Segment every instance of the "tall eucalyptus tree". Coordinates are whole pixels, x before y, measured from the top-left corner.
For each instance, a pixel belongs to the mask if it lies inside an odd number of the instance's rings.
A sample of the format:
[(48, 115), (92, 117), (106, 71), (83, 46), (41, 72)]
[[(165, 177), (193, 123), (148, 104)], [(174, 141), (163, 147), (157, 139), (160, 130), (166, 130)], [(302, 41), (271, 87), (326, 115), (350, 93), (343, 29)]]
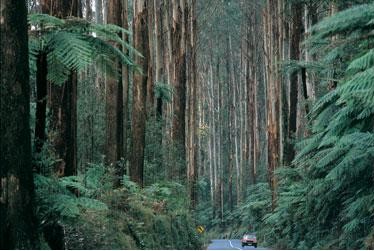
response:
[(37, 227), (33, 209), (34, 193), (33, 177), (31, 163), (31, 141), (29, 125), (30, 111), (29, 62), (28, 57), (27, 14), (26, 1), (1, 0), (0, 5), (1, 14), (0, 31), (0, 63), (1, 67), (0, 104), (0, 161), (1, 165), (0, 172), (0, 249), (37, 249), (38, 238), (36, 233)]

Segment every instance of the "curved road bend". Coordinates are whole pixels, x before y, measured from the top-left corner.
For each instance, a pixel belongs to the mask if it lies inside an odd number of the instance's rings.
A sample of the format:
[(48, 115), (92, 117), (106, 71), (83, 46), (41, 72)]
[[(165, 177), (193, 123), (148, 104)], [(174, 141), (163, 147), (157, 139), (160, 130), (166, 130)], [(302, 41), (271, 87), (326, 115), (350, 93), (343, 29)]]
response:
[(217, 240), (212, 240), (208, 247), (206, 248), (209, 250), (253, 250), (260, 249), (258, 250), (263, 250), (266, 248), (260, 247), (256, 248), (252, 246), (248, 246), (242, 247), (241, 245), (241, 241), (238, 239), (215, 239)]

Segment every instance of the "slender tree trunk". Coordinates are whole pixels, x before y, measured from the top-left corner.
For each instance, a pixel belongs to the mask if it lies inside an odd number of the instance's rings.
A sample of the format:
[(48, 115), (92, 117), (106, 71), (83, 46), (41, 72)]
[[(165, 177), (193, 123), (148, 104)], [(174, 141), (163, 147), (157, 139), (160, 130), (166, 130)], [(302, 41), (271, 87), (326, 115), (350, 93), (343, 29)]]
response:
[(241, 59), (241, 68), (243, 72), (241, 81), (243, 82), (245, 95), (244, 104), (245, 111), (244, 112), (243, 118), (245, 121), (245, 130), (243, 136), (245, 140), (245, 147), (243, 159), (244, 164), (243, 164), (241, 172), (241, 188), (242, 192), (241, 195), (243, 199), (245, 195), (245, 186), (250, 183), (248, 181), (250, 177), (247, 171), (251, 164), (251, 151), (250, 138), (251, 126), (249, 101), (250, 99), (250, 87), (247, 82), (248, 75), (249, 59), (248, 55), (249, 53), (248, 39), (249, 35), (248, 28), (249, 24), (247, 21), (248, 17), (246, 12), (246, 18), (242, 24)]
[[(307, 73), (305, 67), (302, 72), (303, 79), (306, 79), (302, 81), (303, 85), (304, 98), (308, 100), (315, 101), (314, 100), (316, 96), (315, 84), (315, 80), (313, 79), (313, 75)], [(305, 8), (304, 20), (305, 22), (305, 34), (309, 35), (311, 30), (311, 27), (316, 24), (318, 20), (317, 7), (314, 5), (307, 5)], [(313, 61), (315, 60), (314, 56), (311, 56), (309, 51), (306, 48), (305, 53), (305, 60), (308, 61)], [(309, 108), (310, 107), (306, 106), (307, 113), (309, 112)]]
[[(212, 76), (211, 81), (212, 94), (213, 110), (214, 130), (215, 154), (215, 161), (217, 173), (217, 177), (224, 178), (222, 175), (223, 166), (222, 163), (223, 158), (222, 157), (222, 138), (221, 131), (222, 127), (221, 122), (221, 118), (222, 118), (220, 110), (221, 103), (221, 99), (220, 95), (222, 86), (222, 81), (220, 81), (220, 60), (218, 57), (216, 60), (216, 64), (215, 71), (212, 66)], [(214, 55), (212, 50), (211, 55), (211, 61), (214, 62)]]
[[(307, 136), (311, 133), (307, 125), (307, 116), (310, 111), (310, 107), (315, 99), (316, 95), (316, 79), (313, 73), (307, 71), (305, 67), (301, 69), (301, 86), (300, 91), (301, 95), (299, 95), (300, 99), (304, 104), (304, 108), (300, 107), (298, 114), (297, 124), (297, 137)], [(311, 27), (318, 22), (317, 7), (315, 4), (308, 4), (304, 6), (304, 26), (305, 30), (304, 32), (304, 36), (307, 37), (311, 34)], [(307, 47), (304, 50), (304, 60), (307, 62), (314, 61), (316, 60), (315, 55), (311, 55)]]
[[(236, 74), (234, 64), (234, 59), (232, 43), (231, 35), (230, 34), (228, 43), (230, 64), (230, 75), (231, 81), (230, 79), (232, 89), (231, 93), (233, 97), (232, 98), (231, 123), (233, 123), (232, 129), (233, 151), (232, 151), (235, 162), (235, 170), (236, 174), (240, 173), (239, 151), (238, 140), (239, 135), (238, 134), (238, 110), (241, 107), (237, 104), (240, 102), (239, 89), (239, 84), (236, 80)], [(236, 196), (238, 196), (240, 192), (239, 189), (239, 176), (237, 174), (236, 184)], [(232, 168), (230, 178), (232, 183), (233, 178), (234, 174), (234, 170)], [(232, 205), (230, 206), (230, 210), (233, 210), (234, 199), (232, 197)], [(232, 191), (232, 186), (231, 189)]]
[(155, 46), (156, 48), (155, 40), (154, 25), (155, 21), (154, 12), (154, 8), (155, 8), (153, 0), (147, 0), (147, 13), (148, 35), (148, 45), (149, 55), (148, 62), (147, 95), (146, 93), (147, 118), (150, 119), (154, 114), (154, 107), (155, 103), (154, 96), (154, 88), (156, 69), (156, 63)]
[(272, 193), (272, 207), (274, 210), (276, 203), (276, 180), (274, 173), (275, 168), (279, 167), (281, 162), (280, 156), (281, 148), (280, 122), (281, 116), (281, 83), (279, 75), (279, 71), (277, 63), (281, 61), (281, 52), (280, 33), (279, 10), (284, 1), (267, 0), (265, 11), (265, 39), (266, 69), (267, 81), (266, 79), (267, 87), (267, 118), (268, 150), (268, 178)]
[[(38, 55), (37, 60), (36, 86), (37, 90), (36, 114), (35, 131), (34, 148), (36, 153), (41, 153), (44, 144), (46, 139), (46, 135), (45, 131), (46, 127), (46, 118), (47, 96), (47, 55), (45, 53)], [(37, 172), (40, 173), (40, 166), (37, 167)]]
[[(257, 184), (257, 175), (258, 163), (259, 159), (258, 157), (260, 153), (259, 148), (259, 140), (260, 142), (259, 133), (259, 113), (258, 108), (261, 107), (258, 101), (258, 85), (260, 81), (258, 77), (258, 71), (259, 65), (258, 67), (259, 62), (257, 61), (258, 55), (258, 48), (260, 43), (256, 39), (256, 38), (252, 36), (252, 43), (251, 47), (253, 48), (252, 65), (251, 64), (252, 70), (252, 92), (251, 98), (253, 101), (253, 107), (251, 111), (253, 114), (252, 128), (251, 132), (252, 138), (252, 157), (253, 165), (252, 180), (253, 184)], [(259, 24), (257, 21), (256, 16), (257, 14), (253, 11), (254, 14), (252, 20), (252, 25), (251, 30), (253, 34), (261, 28), (257, 27)]]
[[(72, 71), (67, 82), (60, 86), (49, 82), (48, 93), (49, 101), (48, 103), (51, 114), (51, 127), (50, 140), (59, 161), (55, 170), (59, 176), (66, 176), (75, 175), (77, 172), (77, 73)], [(80, 1), (76, 0), (70, 0), (54, 1), (42, 0), (41, 4), (42, 8), (42, 12), (61, 18), (64, 18), (70, 16), (82, 16), (80, 5)]]
[(236, 108), (237, 96), (236, 83), (234, 75), (233, 59), (231, 41), (230, 35), (227, 39), (227, 50), (228, 54), (227, 61), (227, 71), (229, 90), (230, 95), (229, 104), (229, 141), (230, 151), (228, 176), (229, 178), (228, 187), (228, 191), (229, 207), (231, 212), (233, 209), (233, 205), (234, 201), (233, 196), (233, 186), (234, 164), (235, 166), (235, 170), (238, 166), (237, 155), (237, 137), (236, 133), (237, 129), (236, 120)]
[(86, 13), (84, 14), (86, 14), (85, 18), (89, 21), (92, 21), (93, 17), (91, 2), (93, 1), (90, 0), (85, 0)]
[[(122, 70), (121, 66), (118, 61), (113, 62), (117, 67), (120, 74), (118, 77), (108, 76), (106, 78), (106, 146), (106, 162), (111, 165), (115, 165), (115, 179), (114, 184), (117, 188), (120, 184), (120, 180), (124, 173), (123, 167), (117, 163), (123, 155), (124, 138), (123, 137), (123, 93)], [(107, 24), (123, 25), (122, 18), (122, 0), (110, 0), (108, 4)]]
[[(288, 120), (288, 128), (287, 147), (285, 159), (286, 164), (290, 165), (295, 155), (294, 143), (297, 127), (297, 121), (298, 99), (298, 94), (299, 72), (293, 72), (290, 76), (290, 93), (289, 91), (290, 108)], [(291, 34), (290, 57), (291, 60), (300, 60), (300, 44), (301, 40), (302, 18), (302, 3), (291, 3), (291, 12), (293, 16), (291, 24)]]
[(251, 34), (253, 34), (254, 22), (252, 16), (247, 18), (249, 18), (250, 26), (247, 30), (247, 45), (248, 51), (247, 58), (246, 83), (248, 87), (248, 111), (249, 137), (249, 142), (250, 150), (249, 157), (250, 155), (249, 162), (250, 170), (251, 184), (256, 184), (256, 174), (255, 153), (255, 118), (256, 120), (255, 113), (255, 108), (256, 104), (254, 99), (255, 95), (255, 86), (254, 69), (255, 65), (254, 58), (255, 53), (254, 52), (254, 42)]
[(198, 91), (196, 67), (196, 53), (195, 49), (196, 39), (196, 25), (195, 8), (196, 0), (189, 0), (186, 4), (186, 12), (185, 19), (187, 47), (188, 69), (188, 76), (187, 80), (189, 93), (188, 98), (189, 98), (188, 121), (188, 148), (187, 176), (190, 202), (192, 210), (197, 206), (197, 185), (198, 173), (197, 166), (199, 147), (197, 143), (197, 129), (198, 125), (197, 120), (198, 103), (197, 101)]
[(96, 22), (100, 24), (103, 23), (103, 3), (102, 1), (104, 0), (95, 0), (95, 10)]
[(38, 237), (36, 231), (37, 227), (34, 209), (34, 187), (31, 163), (31, 140), (29, 124), (30, 106), (30, 97), (28, 55), (27, 20), (27, 10), (25, 1), (1, 0), (0, 5), (1, 16), (0, 29), (0, 63), (1, 67), (0, 104), (0, 161), (1, 165), (0, 172), (0, 249), (38, 249)]
[[(171, 87), (173, 86), (172, 81), (172, 65), (171, 34), (171, 1), (161, 1), (160, 12), (160, 19), (161, 25), (160, 27), (162, 31), (163, 37), (161, 41), (161, 45), (163, 57), (163, 82)], [(164, 134), (162, 141), (163, 148), (167, 150), (163, 157), (164, 158), (164, 162), (163, 166), (167, 173), (167, 178), (173, 178), (174, 168), (175, 168), (173, 164), (170, 164), (171, 160), (171, 154), (170, 145), (172, 145), (171, 135), (172, 121), (172, 102), (168, 102), (164, 103), (161, 99), (158, 99), (158, 106), (161, 111), (164, 120), (163, 128)]]
[[(166, 67), (164, 67), (164, 49), (165, 51), (164, 42), (165, 39), (163, 23), (164, 5), (163, 1), (153, 0), (154, 10), (154, 14), (155, 22), (154, 20), (155, 40), (155, 57), (156, 55), (155, 64), (155, 83), (165, 83), (165, 76), (164, 71)], [(156, 116), (161, 120), (163, 113), (163, 101), (160, 96), (156, 101)], [(162, 137), (160, 140), (162, 144)]]
[(143, 186), (143, 174), (144, 158), (145, 136), (146, 110), (147, 78), (149, 53), (148, 42), (147, 6), (147, 1), (143, 0), (134, 0), (134, 19), (133, 23), (134, 31), (134, 46), (138, 51), (142, 53), (143, 57), (136, 56), (135, 63), (142, 68), (143, 74), (139, 72), (134, 72), (133, 89), (132, 127), (132, 152), (130, 162), (130, 176), (132, 180), (136, 182), (141, 186)]
[[(213, 111), (212, 104), (212, 99), (211, 95), (209, 95), (207, 103), (208, 103), (208, 110), (209, 118), (208, 116), (209, 126), (209, 134), (208, 145), (209, 161), (209, 165), (210, 185), (211, 199), (213, 211), (213, 216), (212, 214), (213, 220), (216, 216), (216, 192), (217, 185), (216, 187), (215, 171), (213, 157), (213, 145), (214, 143), (213, 138), (214, 136), (212, 130), (213, 126), (212, 111)], [(206, 88), (209, 90), (210, 86)], [(209, 80), (205, 82), (209, 83)], [(209, 94), (211, 93), (208, 91), (208, 95)]]
[[(186, 90), (186, 84), (187, 80), (186, 71), (186, 54), (185, 31), (184, 23), (185, 21), (185, 5), (184, 0), (172, 0), (172, 15), (173, 21), (171, 29), (171, 40), (173, 61), (174, 65), (173, 70), (173, 83), (174, 87), (173, 106), (172, 140), (177, 150), (177, 155), (181, 164), (186, 162), (185, 140), (186, 136), (185, 132)], [(175, 170), (175, 175), (183, 179), (186, 175), (185, 165), (178, 167), (181, 170)]]
[[(126, 163), (128, 159), (128, 146), (127, 141), (129, 132), (128, 128), (129, 118), (129, 85), (130, 81), (129, 77), (129, 66), (127, 65), (122, 65), (122, 72), (123, 94), (123, 157)], [(128, 18), (128, 0), (124, 0), (123, 3), (122, 10), (123, 8), (122, 17), (123, 27), (127, 30), (129, 30)], [(128, 34), (123, 34), (123, 39), (128, 43), (130, 43)], [(129, 55), (128, 49), (124, 48), (123, 47), (124, 54)]]

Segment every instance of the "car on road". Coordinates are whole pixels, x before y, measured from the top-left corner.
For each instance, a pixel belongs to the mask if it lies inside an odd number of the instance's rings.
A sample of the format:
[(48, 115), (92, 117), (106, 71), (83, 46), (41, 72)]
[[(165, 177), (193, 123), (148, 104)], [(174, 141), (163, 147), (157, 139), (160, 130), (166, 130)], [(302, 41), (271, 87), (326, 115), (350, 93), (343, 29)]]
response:
[(242, 247), (247, 246), (247, 245), (250, 246), (255, 246), (253, 247), (257, 248), (257, 241), (256, 234), (252, 234), (254, 233), (250, 234), (244, 234), (241, 240), (241, 243)]

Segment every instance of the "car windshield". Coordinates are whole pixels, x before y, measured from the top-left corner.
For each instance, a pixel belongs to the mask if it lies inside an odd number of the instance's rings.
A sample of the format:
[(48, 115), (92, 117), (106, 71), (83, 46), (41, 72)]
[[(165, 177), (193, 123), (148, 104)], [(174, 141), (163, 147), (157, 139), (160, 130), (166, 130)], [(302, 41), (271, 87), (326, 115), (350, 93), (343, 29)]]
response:
[(244, 238), (247, 239), (252, 239), (257, 237), (254, 235), (244, 235)]

